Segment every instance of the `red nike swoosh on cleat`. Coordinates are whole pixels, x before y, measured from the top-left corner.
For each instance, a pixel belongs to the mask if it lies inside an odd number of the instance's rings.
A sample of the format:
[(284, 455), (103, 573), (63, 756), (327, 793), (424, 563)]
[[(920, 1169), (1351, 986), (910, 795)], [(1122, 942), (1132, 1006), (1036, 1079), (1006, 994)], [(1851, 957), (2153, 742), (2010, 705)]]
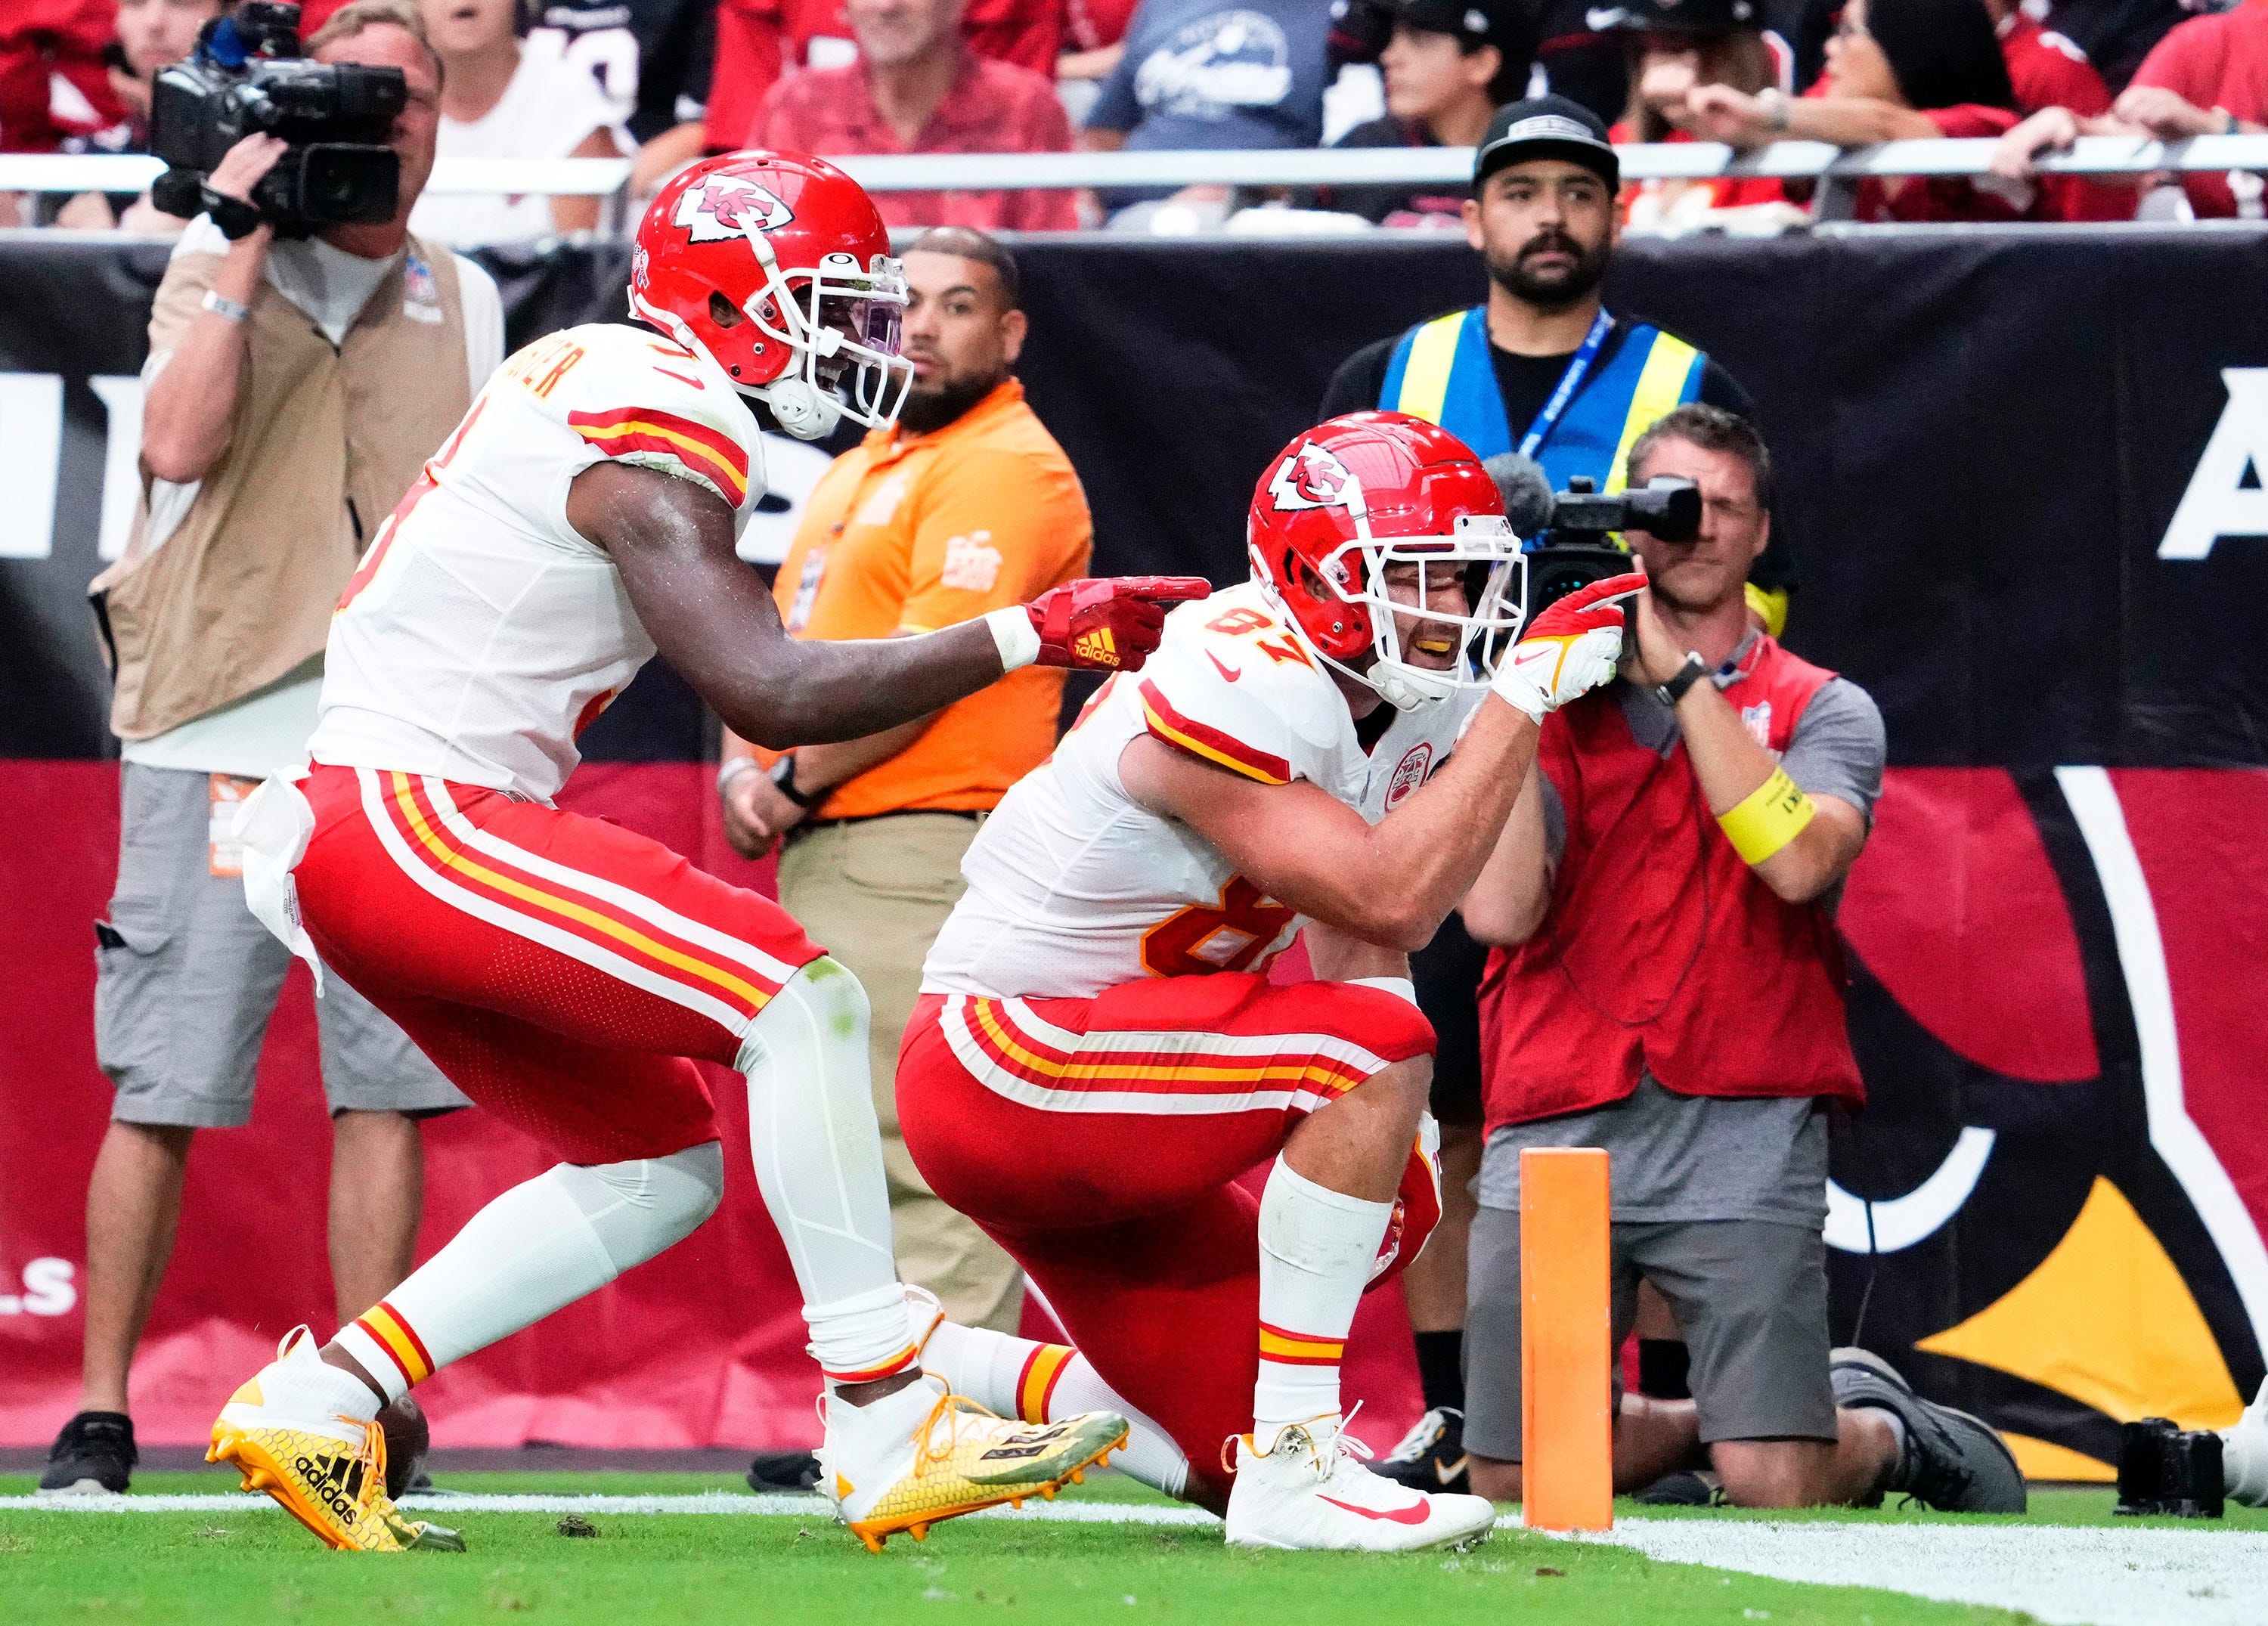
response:
[(1319, 1499), (1346, 1511), (1368, 1519), (1412, 1526), (1424, 1524), (1429, 1516), (1428, 1504), (1422, 1501), (1402, 1509), (1390, 1511), (1373, 1510), (1345, 1503), (1324, 1495)]
[(1207, 657), (1226, 681), (1233, 682), (1241, 679), (1241, 669), (1229, 667), (1210, 651), (1206, 651)]

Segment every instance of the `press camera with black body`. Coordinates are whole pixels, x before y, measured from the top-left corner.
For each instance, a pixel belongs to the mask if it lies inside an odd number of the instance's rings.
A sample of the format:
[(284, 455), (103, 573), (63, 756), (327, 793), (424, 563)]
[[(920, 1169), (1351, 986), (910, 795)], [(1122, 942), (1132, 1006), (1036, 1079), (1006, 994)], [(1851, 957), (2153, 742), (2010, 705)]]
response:
[(1616, 533), (1638, 529), (1668, 541), (1689, 541), (1698, 534), (1702, 516), (1702, 498), (1693, 481), (1674, 476), (1656, 476), (1643, 488), (1610, 494), (1600, 493), (1588, 477), (1572, 477), (1565, 490), (1554, 492), (1542, 469), (1533, 460), (1509, 452), (1486, 459), (1484, 467), (1498, 484), (1513, 531), (1526, 540), (1543, 539), (1527, 555), (1525, 619), (1531, 620), (1554, 602), (1590, 584), (1633, 569), (1628, 551), (1606, 540)]
[(193, 56), (160, 71), (154, 83), (151, 112), (151, 151), (171, 166), (152, 187), (153, 203), (183, 218), (210, 212), (227, 232), (230, 201), (213, 194), (206, 182), (229, 151), (247, 135), (265, 132), (284, 140), (288, 150), (253, 189), (251, 207), (283, 237), (304, 237), (331, 224), (388, 222), (398, 208), (399, 160), (387, 143), (394, 121), (408, 102), (406, 78), (399, 68), (314, 63), (301, 54), (298, 5), (270, 0), (247, 0), (232, 13), (206, 25)]

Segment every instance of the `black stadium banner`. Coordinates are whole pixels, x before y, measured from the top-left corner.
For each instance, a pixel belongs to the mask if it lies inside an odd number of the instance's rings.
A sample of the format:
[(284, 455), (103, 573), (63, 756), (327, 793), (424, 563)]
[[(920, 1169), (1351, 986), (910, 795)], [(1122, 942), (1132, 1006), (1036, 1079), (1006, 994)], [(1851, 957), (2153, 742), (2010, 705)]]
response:
[[(2218, 1427), (2261, 1382), (2268, 1323), (2268, 1004), (2253, 990), (2268, 953), (2268, 231), (2232, 223), (2165, 232), (2137, 227), (1830, 229), (1771, 240), (1631, 240), (1618, 254), (1609, 300), (1702, 344), (1755, 396), (1778, 468), (1778, 509), (1802, 572), (1787, 642), (1868, 688), (1888, 718), (1891, 784), (1842, 916), (1853, 951), (1852, 1027), (1873, 1105), (1834, 1137), (1830, 1226), (1836, 1334), (1892, 1353), (1927, 1391), (1981, 1409), (2015, 1433), (2032, 1472), (2101, 1475), (2120, 1421), (2154, 1412)], [(1095, 515), (1098, 570), (1242, 574), (1242, 515), (1263, 461), (1310, 420), (1334, 366), (1358, 346), (1482, 295), (1478, 262), (1457, 240), (1166, 242), (1070, 236), (1019, 244), (1033, 332), (1020, 373), (1083, 478)], [(17, 237), (0, 254), (0, 760), (104, 757), (106, 686), (83, 591), (130, 519), (144, 324), (165, 248)], [(560, 326), (622, 315), (626, 246), (488, 259), (504, 290), (514, 345)], [(585, 737), (598, 761), (697, 759), (710, 726), (684, 686), (654, 669)], [(824, 458), (778, 442), (772, 556)]]

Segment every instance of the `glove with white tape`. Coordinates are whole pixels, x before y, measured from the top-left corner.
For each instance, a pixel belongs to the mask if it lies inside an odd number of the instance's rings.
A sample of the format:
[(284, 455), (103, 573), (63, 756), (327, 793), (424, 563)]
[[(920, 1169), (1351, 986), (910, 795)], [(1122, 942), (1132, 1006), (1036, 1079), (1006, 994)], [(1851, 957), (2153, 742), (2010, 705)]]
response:
[(1528, 624), (1513, 647), (1499, 661), (1491, 688), (1496, 695), (1540, 724), (1550, 711), (1613, 678), (1623, 648), (1624, 602), (1646, 585), (1644, 572), (1632, 572), (1597, 581), (1557, 601)]

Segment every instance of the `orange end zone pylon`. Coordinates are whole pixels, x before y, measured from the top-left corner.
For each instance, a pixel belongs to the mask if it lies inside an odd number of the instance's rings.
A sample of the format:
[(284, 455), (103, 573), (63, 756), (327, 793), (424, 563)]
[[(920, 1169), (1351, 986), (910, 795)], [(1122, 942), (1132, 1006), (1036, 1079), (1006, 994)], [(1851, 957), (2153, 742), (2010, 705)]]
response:
[(1521, 1154), (1523, 1519), (1528, 1527), (1552, 1530), (1604, 1530), (1612, 1527), (1611, 1334), (1609, 1153), (1600, 1149), (1529, 1149)]

